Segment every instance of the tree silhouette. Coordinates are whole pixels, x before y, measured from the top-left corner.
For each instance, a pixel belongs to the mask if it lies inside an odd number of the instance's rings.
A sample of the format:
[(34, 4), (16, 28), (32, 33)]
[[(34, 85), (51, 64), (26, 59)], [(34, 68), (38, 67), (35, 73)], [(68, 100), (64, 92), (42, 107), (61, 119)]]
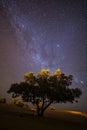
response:
[(73, 103), (74, 101), (77, 102), (77, 98), (79, 98), (81, 94), (81, 90), (77, 88), (69, 88), (69, 87), (72, 83), (73, 76), (71, 75), (66, 75), (62, 73), (60, 69), (57, 69), (54, 74), (50, 74), (52, 73), (48, 70), (42, 70), (36, 75), (32, 72), (30, 72), (24, 75), (24, 81), (19, 83), (15, 83), (11, 85), (10, 90), (9, 88), (8, 93), (12, 93), (12, 97), (16, 97), (21, 96), (22, 100), (27, 102), (31, 102), (37, 106), (37, 112), (38, 116), (43, 116), (44, 111), (49, 107), (51, 103), (64, 103), (69, 102)]

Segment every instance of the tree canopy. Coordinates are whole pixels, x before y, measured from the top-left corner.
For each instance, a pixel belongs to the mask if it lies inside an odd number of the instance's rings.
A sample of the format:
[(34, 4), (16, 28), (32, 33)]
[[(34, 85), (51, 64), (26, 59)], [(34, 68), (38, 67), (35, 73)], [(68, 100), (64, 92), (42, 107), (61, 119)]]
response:
[(73, 76), (71, 75), (66, 75), (63, 73), (62, 73), (60, 69), (59, 69), (55, 71), (53, 75), (50, 71), (51, 70), (42, 70), (36, 75), (32, 72), (30, 72), (24, 75), (24, 80), (23, 82), (11, 84), (11, 86), (9, 90), (8, 89), (8, 93), (12, 93), (12, 97), (16, 97), (21, 96), (22, 100), (26, 102), (31, 102), (37, 106), (37, 109), (38, 115), (42, 116), (47, 107), (52, 103), (64, 103), (69, 102), (73, 103), (75, 101), (79, 98), (81, 94), (81, 90), (78, 88), (71, 88), (69, 87), (72, 83)]

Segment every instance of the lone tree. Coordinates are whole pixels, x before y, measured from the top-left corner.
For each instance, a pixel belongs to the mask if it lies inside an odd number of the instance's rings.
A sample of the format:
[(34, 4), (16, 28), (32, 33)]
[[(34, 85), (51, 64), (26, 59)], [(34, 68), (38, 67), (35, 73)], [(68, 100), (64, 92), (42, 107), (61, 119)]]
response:
[(71, 75), (66, 75), (62, 73), (60, 69), (57, 69), (54, 74), (50, 74), (52, 73), (48, 70), (41, 70), (38, 75), (36, 75), (32, 72), (30, 72), (24, 75), (24, 81), (19, 83), (15, 83), (11, 85), (10, 90), (9, 88), (8, 93), (12, 93), (12, 97), (14, 98), (15, 97), (21, 96), (22, 100), (26, 102), (31, 102), (31, 103), (36, 105), (37, 107), (37, 112), (38, 116), (43, 116), (44, 112), (51, 104), (52, 103), (64, 103), (69, 102), (73, 103), (75, 100), (77, 103), (77, 98), (79, 98), (81, 94), (81, 90), (77, 88), (69, 88), (69, 87), (72, 83), (73, 76)]

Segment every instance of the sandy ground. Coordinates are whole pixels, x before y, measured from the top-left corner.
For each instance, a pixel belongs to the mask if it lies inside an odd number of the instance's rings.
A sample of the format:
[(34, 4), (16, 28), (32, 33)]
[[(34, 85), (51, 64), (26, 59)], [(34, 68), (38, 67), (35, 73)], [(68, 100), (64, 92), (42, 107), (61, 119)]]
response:
[(61, 130), (87, 130), (87, 114), (79, 112), (71, 111), (55, 111), (49, 110), (51, 111), (46, 111), (43, 118), (37, 117), (35, 112), (32, 111), (27, 108), (25, 109), (16, 107), (16, 106), (5, 104), (1, 105), (0, 103), (0, 130), (27, 130), (25, 129), (30, 130)]

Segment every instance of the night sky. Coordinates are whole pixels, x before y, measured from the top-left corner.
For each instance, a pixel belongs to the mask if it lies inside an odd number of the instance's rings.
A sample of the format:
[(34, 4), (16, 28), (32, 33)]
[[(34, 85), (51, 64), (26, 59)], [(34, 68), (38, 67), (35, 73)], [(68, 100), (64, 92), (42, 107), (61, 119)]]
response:
[(77, 104), (59, 104), (57, 109), (69, 109), (87, 112), (87, 0), (0, 0), (0, 96), (9, 99), (9, 95), (5, 92), (10, 88), (11, 83), (18, 82), (22, 80), (25, 73), (32, 71), (37, 74), (41, 69), (48, 69), (52, 72), (59, 68), (66, 74), (72, 74), (74, 77), (72, 87), (76, 87), (81, 88), (83, 93)]

